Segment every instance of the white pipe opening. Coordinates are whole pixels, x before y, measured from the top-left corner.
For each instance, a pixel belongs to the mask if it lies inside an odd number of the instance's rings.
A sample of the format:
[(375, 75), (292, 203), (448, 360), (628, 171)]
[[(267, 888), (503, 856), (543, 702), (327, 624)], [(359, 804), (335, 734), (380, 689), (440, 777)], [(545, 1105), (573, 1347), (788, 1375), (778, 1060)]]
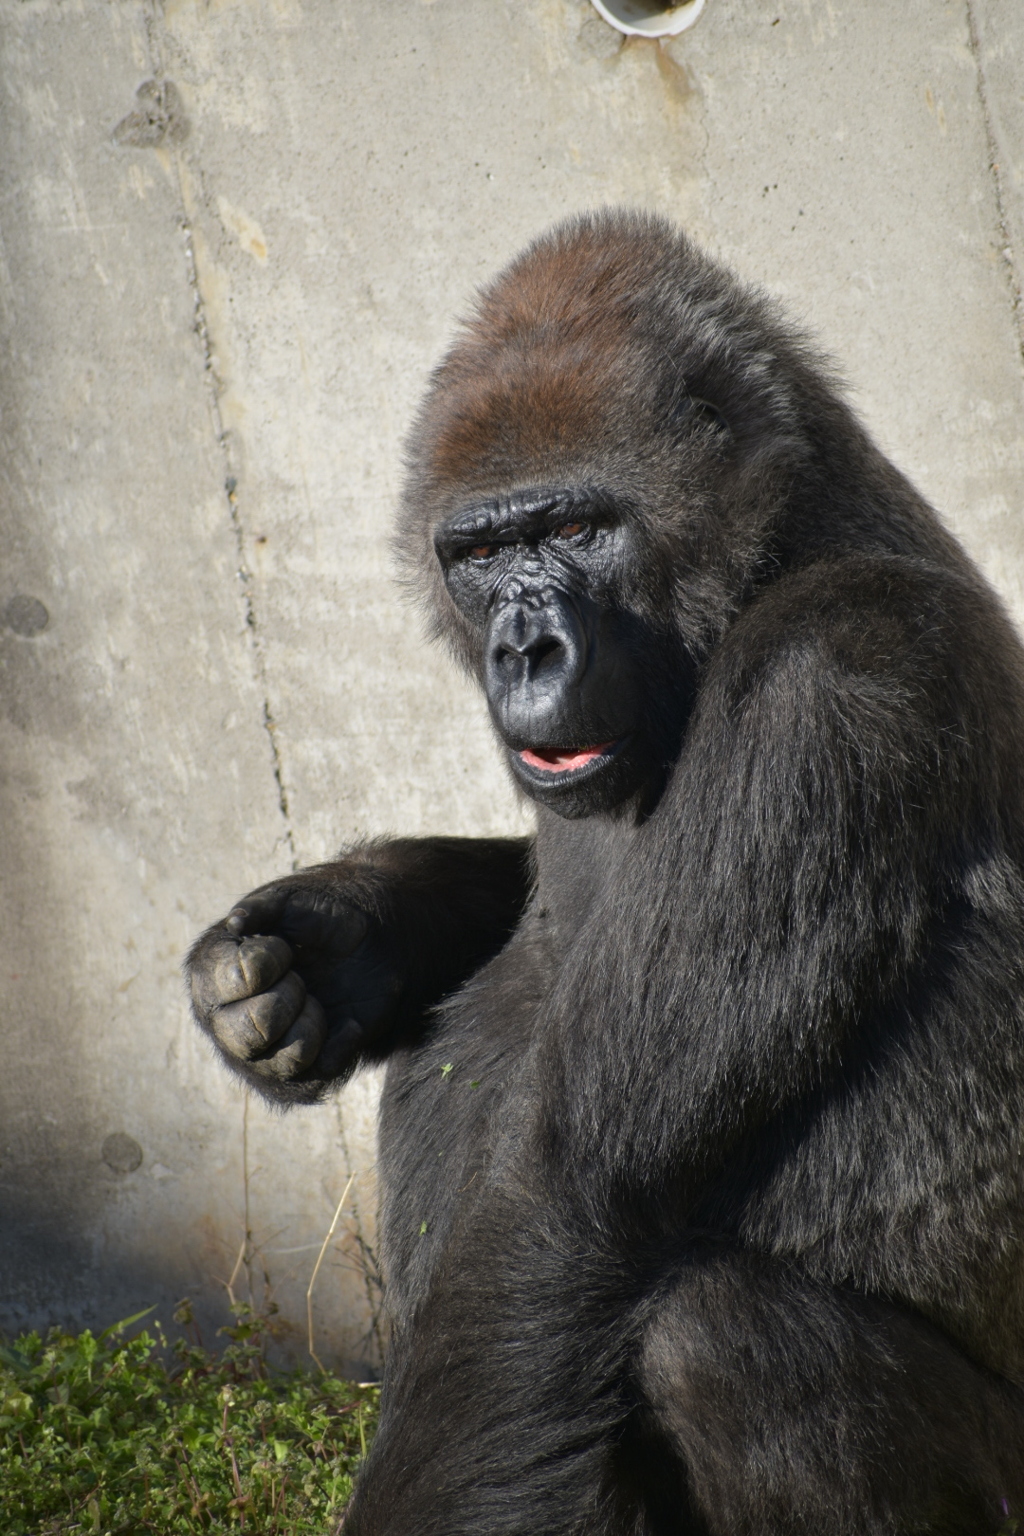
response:
[(638, 36), (657, 37), (678, 35), (696, 22), (705, 7), (705, 0), (687, 0), (680, 4), (665, 4), (652, 0), (592, 0), (593, 5), (604, 20), (621, 33)]

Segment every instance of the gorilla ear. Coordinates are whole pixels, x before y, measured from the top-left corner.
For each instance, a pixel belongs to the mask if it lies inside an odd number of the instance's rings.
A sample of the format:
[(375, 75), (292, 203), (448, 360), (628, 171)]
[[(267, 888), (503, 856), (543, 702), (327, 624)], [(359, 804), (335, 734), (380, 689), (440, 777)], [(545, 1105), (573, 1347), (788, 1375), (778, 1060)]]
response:
[(735, 435), (723, 412), (709, 399), (686, 391), (680, 384), (676, 384), (665, 406), (663, 420), (671, 433), (681, 440), (696, 439), (712, 449), (723, 452), (735, 442)]
[(732, 430), (722, 412), (708, 400), (688, 394), (683, 403), (683, 414), (692, 422), (705, 424), (710, 427), (725, 440), (731, 440), (733, 436)]

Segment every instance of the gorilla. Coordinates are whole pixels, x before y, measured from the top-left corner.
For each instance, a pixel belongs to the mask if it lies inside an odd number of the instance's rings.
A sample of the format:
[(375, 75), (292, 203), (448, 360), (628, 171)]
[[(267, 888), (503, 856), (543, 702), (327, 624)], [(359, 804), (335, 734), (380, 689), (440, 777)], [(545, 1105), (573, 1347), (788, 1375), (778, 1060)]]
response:
[(256, 890), (198, 940), (188, 962), (196, 1016), (231, 1068), (251, 1087), (283, 1106), (317, 1101), (362, 1063), (388, 1059), (380, 1126), (383, 1248), (392, 1331), (379, 1430), (345, 1520), (345, 1536), (984, 1536), (1024, 1513), (1024, 653), (995, 595), (926, 502), (871, 442), (813, 349), (774, 309), (658, 218), (615, 211), (574, 218), (540, 238), (486, 289), (433, 378), (411, 436), (397, 550), (440, 635), (481, 687), (512, 779), (536, 807), (536, 840), (411, 839), (371, 842)]

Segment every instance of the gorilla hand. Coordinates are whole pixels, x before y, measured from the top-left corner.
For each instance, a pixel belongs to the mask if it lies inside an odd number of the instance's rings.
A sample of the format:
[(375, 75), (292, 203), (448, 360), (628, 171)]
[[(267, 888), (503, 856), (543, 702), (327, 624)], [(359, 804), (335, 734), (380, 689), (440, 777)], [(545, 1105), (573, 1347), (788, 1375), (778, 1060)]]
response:
[(403, 980), (383, 926), (372, 913), (379, 903), (355, 871), (336, 865), (309, 870), (277, 881), (247, 896), (217, 925), (202, 935), (190, 954), (187, 968), (195, 1014), (233, 1068), (255, 1087), (277, 1101), (307, 1101), (320, 1097), (328, 1084), (350, 1073), (359, 1055), (379, 1044), (395, 1020)]
[(502, 947), (520, 919), (533, 884), (530, 845), (527, 840), (437, 838), (380, 840), (358, 845), (334, 861), (288, 875), (253, 892), (196, 942), (186, 963), (196, 1018), (236, 1073), (269, 1098), (281, 1103), (315, 1102), (362, 1059), (380, 1060), (398, 1045), (413, 1045), (432, 1025), (432, 1008), (458, 988)]

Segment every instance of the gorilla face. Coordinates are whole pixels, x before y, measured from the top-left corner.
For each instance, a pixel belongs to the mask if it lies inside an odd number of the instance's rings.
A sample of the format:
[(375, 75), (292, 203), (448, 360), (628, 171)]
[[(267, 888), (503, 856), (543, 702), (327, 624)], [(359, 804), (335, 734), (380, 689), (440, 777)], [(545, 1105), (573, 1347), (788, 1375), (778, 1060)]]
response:
[(451, 599), (479, 637), (478, 663), (493, 723), (507, 752), (514, 777), (529, 796), (568, 818), (607, 812), (651, 789), (676, 751), (685, 714), (677, 683), (663, 677), (664, 639), (656, 643), (640, 615), (625, 600), (627, 574), (636, 564), (631, 525), (607, 498), (578, 490), (541, 488), (477, 502), (458, 511), (435, 531), (434, 545)]

